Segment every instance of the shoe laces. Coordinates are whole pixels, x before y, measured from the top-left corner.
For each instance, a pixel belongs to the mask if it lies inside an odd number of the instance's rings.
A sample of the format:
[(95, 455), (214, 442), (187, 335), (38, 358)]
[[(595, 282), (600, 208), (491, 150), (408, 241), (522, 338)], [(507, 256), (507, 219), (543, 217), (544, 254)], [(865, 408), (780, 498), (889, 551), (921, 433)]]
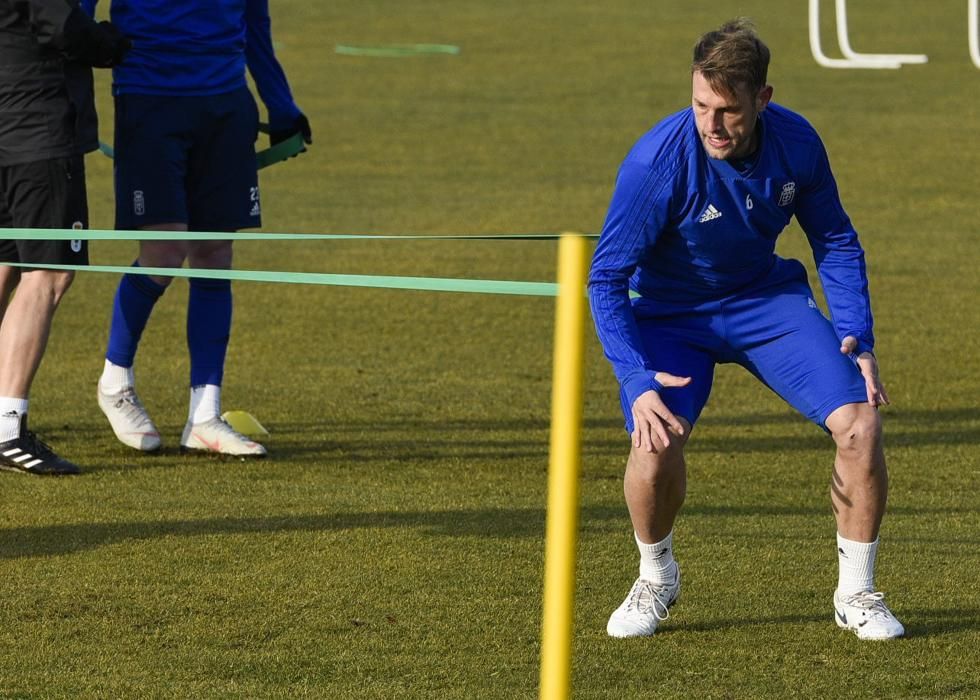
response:
[(846, 605), (865, 610), (868, 617), (892, 617), (891, 613), (884, 602), (884, 592), (863, 591), (858, 593), (842, 597), (842, 602)]
[(32, 431), (28, 430), (23, 437), (25, 444), (26, 451), (31, 453), (36, 457), (46, 461), (58, 458), (52, 449), (45, 443)]
[(224, 437), (230, 438), (245, 442), (251, 442), (250, 438), (238, 432), (222, 418), (218, 417), (208, 422), (210, 427), (215, 430)]
[(152, 422), (148, 415), (145, 408), (132, 387), (123, 390), (115, 403), (115, 407), (124, 411), (127, 418), (133, 420), (142, 425), (152, 425)]
[(627, 605), (627, 609), (634, 609), (642, 613), (652, 613), (656, 619), (663, 621), (669, 618), (669, 610), (664, 598), (667, 593), (667, 586), (659, 585), (644, 579), (638, 579), (631, 590)]

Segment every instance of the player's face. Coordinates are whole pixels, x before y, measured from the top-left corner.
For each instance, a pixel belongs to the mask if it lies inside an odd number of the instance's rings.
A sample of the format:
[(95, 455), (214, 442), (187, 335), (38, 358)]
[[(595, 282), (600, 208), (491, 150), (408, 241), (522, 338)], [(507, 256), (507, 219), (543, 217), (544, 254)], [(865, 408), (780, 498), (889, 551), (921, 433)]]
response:
[(699, 71), (693, 74), (692, 103), (698, 130), (705, 150), (709, 157), (717, 159), (739, 158), (751, 154), (755, 149), (755, 126), (759, 114), (767, 106), (772, 94), (772, 86), (766, 86), (754, 95), (748, 88), (741, 87), (736, 94), (717, 93)]

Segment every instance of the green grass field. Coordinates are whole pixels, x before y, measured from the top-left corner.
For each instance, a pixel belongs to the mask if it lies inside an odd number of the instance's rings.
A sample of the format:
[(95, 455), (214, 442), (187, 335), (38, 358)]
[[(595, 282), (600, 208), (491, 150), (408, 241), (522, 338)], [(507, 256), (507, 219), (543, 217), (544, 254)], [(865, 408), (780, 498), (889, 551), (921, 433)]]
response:
[[(264, 231), (430, 234), (599, 231), (621, 157), (651, 124), (689, 101), (689, 48), (700, 33), (735, 15), (751, 15), (773, 50), (774, 99), (806, 114), (823, 134), (848, 209), (867, 249), (883, 376), (894, 403), (884, 414), (892, 490), (876, 578), (909, 635), (895, 643), (863, 643), (833, 625), (831, 601), (837, 569), (828, 489), (833, 443), (738, 368), (720, 368), (711, 400), (689, 448), (689, 494), (674, 540), (685, 578), (682, 600), (654, 639), (607, 639), (604, 623), (635, 577), (636, 556), (622, 495), (622, 470), (628, 448), (611, 371), (589, 329), (573, 673), (574, 695), (584, 698), (980, 698), (980, 415), (977, 180), (980, 73), (968, 60), (965, 2), (869, 0), (849, 6), (852, 44), (861, 52), (926, 52), (931, 62), (894, 71), (823, 70), (809, 56), (804, 2), (595, 2), (273, 1), (277, 47), (298, 101), (313, 122), (315, 144), (308, 154), (262, 172)], [(0, 698), (530, 698), (538, 688), (553, 310), (552, 299), (238, 282), (224, 406), (251, 411), (269, 428), (270, 460), (248, 463), (179, 456), (176, 448), (186, 415), (185, 282), (177, 282), (158, 305), (137, 358), (137, 386), (165, 436), (161, 455), (139, 456), (116, 442), (94, 401), (116, 277), (82, 272), (61, 308), (32, 396), (32, 428), (87, 471), (76, 479), (45, 479), (0, 472)], [(556, 249), (553, 242), (324, 241), (237, 244), (236, 267), (248, 269), (553, 281)], [(379, 59), (337, 55), (335, 44), (419, 43), (458, 44), (461, 54)], [(88, 159), (93, 228), (112, 227), (111, 167), (97, 154)], [(129, 264), (136, 244), (98, 241), (91, 246), (93, 263)], [(783, 237), (779, 252), (813, 262), (795, 224)], [(102, 137), (110, 140), (112, 115), (102, 76)], [(827, 1), (824, 46), (836, 46)]]

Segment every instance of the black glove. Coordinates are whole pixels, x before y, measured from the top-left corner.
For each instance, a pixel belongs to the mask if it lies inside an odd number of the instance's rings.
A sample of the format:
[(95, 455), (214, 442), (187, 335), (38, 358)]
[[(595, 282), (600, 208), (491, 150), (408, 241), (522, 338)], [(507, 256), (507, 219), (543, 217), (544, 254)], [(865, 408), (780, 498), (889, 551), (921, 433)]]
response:
[(65, 51), (69, 58), (83, 64), (99, 68), (109, 68), (121, 63), (125, 55), (132, 47), (132, 42), (108, 21), (97, 23), (85, 14), (79, 7), (75, 7), (69, 15), (64, 28), (64, 41)]
[(300, 134), (306, 144), (312, 145), (312, 134), (309, 122), (305, 115), (301, 113), (294, 121), (293, 125), (286, 129), (274, 130), (270, 130), (270, 142), (273, 146), (292, 137), (297, 134)]

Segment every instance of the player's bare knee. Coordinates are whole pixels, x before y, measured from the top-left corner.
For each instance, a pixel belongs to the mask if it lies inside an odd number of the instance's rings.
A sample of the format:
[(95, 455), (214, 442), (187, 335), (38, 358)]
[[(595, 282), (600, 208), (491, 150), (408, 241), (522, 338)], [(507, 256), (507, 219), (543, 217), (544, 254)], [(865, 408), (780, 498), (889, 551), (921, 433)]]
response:
[(664, 446), (658, 437), (654, 439), (655, 448), (653, 452), (649, 452), (642, 448), (633, 447), (630, 453), (628, 465), (639, 475), (653, 483), (683, 468), (683, 441), (678, 437), (672, 435), (671, 445)]
[(57, 306), (73, 283), (75, 274), (73, 271), (55, 272), (50, 286), (52, 297), (53, 305)]
[[(139, 263), (141, 267), (178, 268), (182, 266), (187, 256), (187, 241), (143, 241), (140, 246)], [(164, 286), (169, 285), (173, 278), (152, 276), (153, 280)]]
[(213, 269), (231, 269), (233, 254), (232, 241), (200, 241), (191, 243), (188, 253), (188, 258), (191, 265), (196, 268)]
[(828, 425), (831, 429), (835, 441), (840, 452), (855, 455), (870, 455), (881, 449), (882, 431), (880, 415), (875, 409), (866, 404), (851, 404), (846, 412), (833, 416), (838, 419), (832, 423), (828, 419)]
[(40, 304), (56, 307), (70, 286), (74, 278), (74, 271), (33, 270), (22, 275), (22, 279), (19, 286), (22, 293)]

